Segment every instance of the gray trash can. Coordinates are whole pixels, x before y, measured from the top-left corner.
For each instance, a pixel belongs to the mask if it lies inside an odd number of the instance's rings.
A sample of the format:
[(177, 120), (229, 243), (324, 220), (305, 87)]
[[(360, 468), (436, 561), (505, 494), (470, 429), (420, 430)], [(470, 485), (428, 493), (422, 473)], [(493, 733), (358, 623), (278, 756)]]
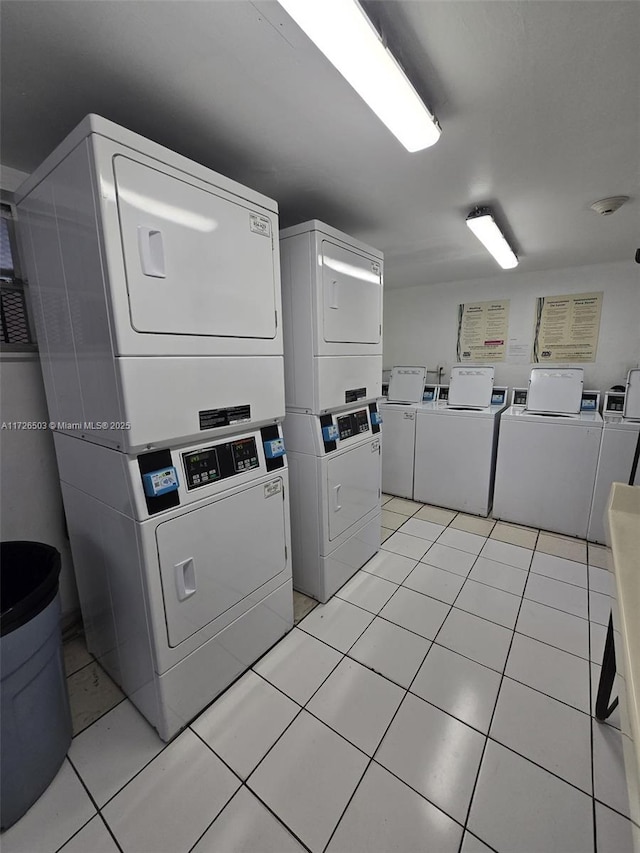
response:
[(1, 829), (7, 829), (21, 817), (45, 790), (58, 772), (71, 742), (72, 726), (62, 652), (58, 582), (60, 570), (60, 554), (55, 548), (41, 543), (22, 541), (0, 542), (1, 615), (0, 620), (0, 696), (1, 700), (0, 741)]

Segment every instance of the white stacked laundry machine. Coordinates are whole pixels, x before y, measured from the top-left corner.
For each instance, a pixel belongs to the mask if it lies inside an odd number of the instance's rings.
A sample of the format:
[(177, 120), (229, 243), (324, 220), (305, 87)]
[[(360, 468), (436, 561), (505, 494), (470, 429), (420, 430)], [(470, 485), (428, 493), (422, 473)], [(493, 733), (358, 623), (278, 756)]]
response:
[(88, 647), (165, 740), (169, 740), (293, 625), (289, 546), (288, 473), (280, 424), (285, 414), (277, 203), (93, 114), (87, 117), (18, 190), (18, 210), (72, 552)]
[(640, 369), (629, 370), (625, 391), (621, 392), (611, 391), (606, 392), (603, 409), (603, 426), (587, 537), (590, 541), (603, 543), (607, 541), (606, 528), (604, 519), (612, 483), (617, 482), (640, 486)]
[(286, 399), (287, 414), (284, 425), (291, 487), (292, 561), (294, 588), (325, 603), (380, 547), (381, 447), (380, 420), (376, 402), (381, 393), (383, 256), (379, 251), (315, 219), (280, 232), (284, 326)]
[(599, 391), (585, 391), (582, 367), (532, 367), (526, 395), (522, 389), (514, 389), (514, 400), (519, 401), (502, 414), (497, 458), (493, 512), (494, 518), (586, 539), (603, 423), (598, 411)]

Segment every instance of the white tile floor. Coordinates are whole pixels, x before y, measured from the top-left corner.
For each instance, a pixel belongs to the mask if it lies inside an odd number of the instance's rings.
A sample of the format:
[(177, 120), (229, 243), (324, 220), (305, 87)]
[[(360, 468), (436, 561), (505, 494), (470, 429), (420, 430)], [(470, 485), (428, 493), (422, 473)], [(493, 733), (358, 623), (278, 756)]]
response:
[(618, 711), (603, 726), (592, 719), (611, 589), (606, 549), (528, 529), (390, 498), (385, 513), (384, 548), (323, 607), (297, 599), (298, 626), (171, 743), (166, 746), (104, 674), (76, 638), (65, 645), (76, 735), (61, 771), (37, 804), (1, 838), (3, 853), (285, 853), (303, 851), (334, 853), (491, 853), (630, 853), (632, 846), (629, 806), (622, 762)]

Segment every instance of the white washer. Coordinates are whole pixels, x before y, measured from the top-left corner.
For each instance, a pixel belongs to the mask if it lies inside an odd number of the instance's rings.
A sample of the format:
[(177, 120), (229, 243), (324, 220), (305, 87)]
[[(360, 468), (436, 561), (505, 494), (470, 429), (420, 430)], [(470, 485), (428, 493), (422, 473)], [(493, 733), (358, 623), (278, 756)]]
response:
[(608, 544), (605, 520), (605, 514), (612, 483), (617, 482), (640, 486), (640, 369), (630, 370), (627, 380), (626, 392), (606, 392), (603, 412), (604, 422), (601, 441), (587, 537), (589, 541), (604, 543)]
[[(289, 555), (288, 475), (285, 456), (268, 459), (260, 430), (135, 457), (59, 433), (54, 435), (61, 482), (88, 647), (164, 740), (169, 740), (286, 632), (293, 624), (291, 566)], [(174, 476), (179, 488), (153, 497), (144, 493), (143, 474), (150, 469)]]
[[(439, 400), (434, 407), (417, 409), (415, 453), (414, 500), (487, 517), (491, 509), (496, 451), (500, 414), (506, 407), (507, 388), (493, 388), (493, 368), (472, 368), (462, 366), (453, 370), (447, 401)], [(456, 384), (464, 386), (461, 392), (455, 390)], [(463, 404), (465, 399), (471, 401), (469, 405)]]
[(582, 538), (586, 537), (602, 429), (602, 416), (597, 412), (598, 392), (583, 392), (582, 368), (533, 368), (528, 394), (534, 386), (535, 412), (521, 406), (512, 406), (501, 415), (496, 471), (493, 510), (493, 517), (520, 524)]
[(380, 431), (377, 403), (353, 406), (345, 411), (320, 416), (288, 412), (284, 425), (291, 490), (292, 559), (294, 588), (324, 603), (360, 568), (378, 551), (380, 545), (381, 497)]
[(381, 397), (383, 254), (377, 250), (316, 219), (280, 231), (280, 249), (282, 265), (282, 291), (284, 318), (285, 381), (287, 410), (318, 414), (343, 408), (359, 401), (368, 401)]
[(416, 410), (426, 396), (434, 401), (436, 394), (436, 386), (425, 386), (426, 367), (398, 366), (392, 369), (387, 400), (379, 405), (382, 427), (383, 442), (382, 449), (382, 491), (386, 494), (412, 499), (413, 495), (413, 479), (415, 436)]

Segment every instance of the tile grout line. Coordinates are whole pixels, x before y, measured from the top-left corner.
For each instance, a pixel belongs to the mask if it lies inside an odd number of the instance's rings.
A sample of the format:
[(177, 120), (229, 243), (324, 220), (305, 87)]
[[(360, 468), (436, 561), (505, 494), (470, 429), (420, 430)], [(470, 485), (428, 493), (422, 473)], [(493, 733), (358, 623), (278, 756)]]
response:
[(97, 815), (106, 827), (109, 834), (112, 838), (118, 850), (123, 853), (123, 850), (111, 828), (102, 814), (101, 810), (80, 773), (74, 765), (72, 759), (67, 755), (66, 757), (90, 800), (96, 810), (89, 820), (84, 823), (73, 835), (69, 836), (59, 848), (57, 848), (57, 853), (73, 838), (77, 836), (88, 824)]
[[(192, 851), (220, 817), (222, 813), (243, 788), (247, 790), (251, 796), (255, 797), (261, 805), (265, 807), (285, 830), (295, 838), (303, 847), (309, 853), (311, 853), (310, 849), (269, 805), (263, 801), (261, 797), (247, 785), (247, 781), (258, 765), (253, 769), (246, 779), (243, 779), (211, 745), (201, 737), (197, 731), (190, 729), (193, 733), (213, 755), (221, 761), (224, 765), (236, 778), (240, 783), (239, 787), (232, 794), (195, 842), (189, 849), (188, 853)], [(279, 740), (282, 735), (293, 723), (304, 709), (299, 707), (297, 713), (278, 738), (274, 744)], [(271, 751), (272, 746), (267, 752)]]

